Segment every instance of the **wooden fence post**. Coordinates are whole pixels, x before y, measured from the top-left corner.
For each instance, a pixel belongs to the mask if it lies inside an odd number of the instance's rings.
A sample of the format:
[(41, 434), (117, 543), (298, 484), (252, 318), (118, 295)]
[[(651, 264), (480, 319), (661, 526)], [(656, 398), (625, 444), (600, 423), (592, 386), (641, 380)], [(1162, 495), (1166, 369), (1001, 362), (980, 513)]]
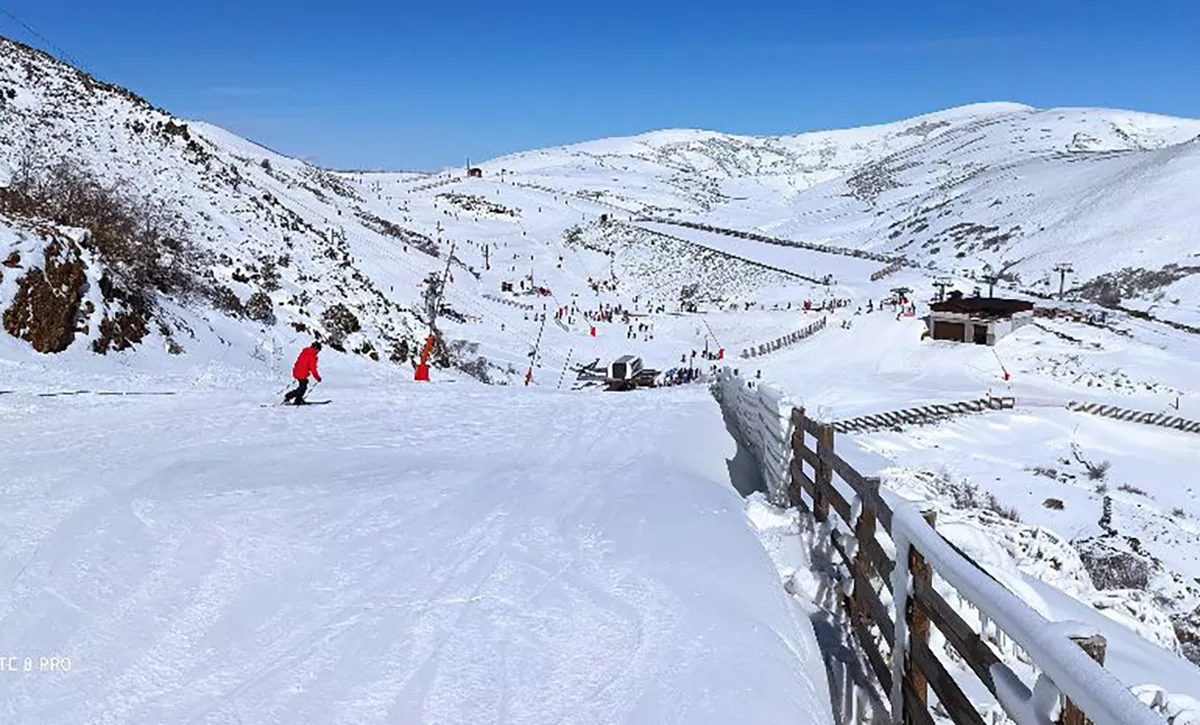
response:
[[(1087, 637), (1072, 637), (1073, 641), (1077, 644), (1094, 660), (1103, 667), (1106, 651), (1106, 639), (1100, 634)], [(1062, 725), (1091, 725), (1091, 722), (1075, 703), (1068, 699), (1065, 703), (1061, 720)]]
[(881, 479), (872, 477), (863, 479), (865, 491), (861, 501), (861, 510), (855, 526), (855, 536), (857, 543), (853, 574), (854, 586), (852, 601), (852, 616), (863, 631), (867, 631), (867, 625), (871, 621), (867, 590), (872, 587), (871, 564), (868, 553), (868, 542), (872, 542), (876, 535), (877, 517), (873, 498), (878, 494)]
[(834, 456), (834, 440), (835, 430), (831, 424), (822, 424), (818, 427), (817, 446), (818, 464), (815, 469), (814, 516), (818, 522), (824, 522), (828, 520), (829, 512), (829, 503), (824, 493), (824, 489), (832, 487), (832, 467), (825, 459), (826, 454)]
[[(791, 419), (793, 426), (791, 445), (792, 445), (793, 469), (802, 467), (803, 458), (802, 453), (805, 437), (805, 411), (803, 407), (793, 408)], [(788, 491), (788, 506), (794, 508), (803, 508), (802, 503), (803, 486), (794, 471), (790, 471)]]
[[(926, 674), (917, 666), (911, 654), (912, 642), (919, 641), (925, 645), (929, 644), (931, 624), (927, 613), (922, 610), (913, 597), (908, 597), (906, 613), (910, 644), (906, 652), (907, 656), (905, 679), (922, 706), (928, 706), (928, 682)], [(932, 586), (933, 569), (916, 548), (911, 547), (909, 565), (915, 588), (921, 585)], [(922, 511), (923, 518), (933, 528), (936, 524), (936, 510)], [(920, 722), (907, 712), (904, 720), (909, 723)]]

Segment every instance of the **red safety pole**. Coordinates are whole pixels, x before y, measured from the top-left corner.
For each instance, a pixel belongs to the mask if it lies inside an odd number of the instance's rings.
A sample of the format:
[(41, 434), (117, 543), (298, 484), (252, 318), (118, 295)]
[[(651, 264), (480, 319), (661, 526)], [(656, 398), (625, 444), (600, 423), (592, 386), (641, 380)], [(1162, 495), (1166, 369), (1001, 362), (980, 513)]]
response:
[(1009, 382), (1011, 379), (1011, 377), (1004, 365), (1000, 359), (994, 348), (992, 348), (993, 353), (997, 360), (997, 361), (1001, 368), (1003, 374), (1003, 378), (1005, 382)]
[(420, 361), (416, 369), (415, 376), (415, 381), (430, 381), (428, 362), (435, 340), (434, 336), (431, 333), (428, 337), (421, 355)]
[(435, 343), (436, 317), (447, 281), (450, 277), (450, 266), (456, 246), (452, 243), (438, 296), (430, 312), (430, 332), (423, 350), (420, 361), (415, 372), (414, 381), (430, 382), (428, 362), (432, 349)]

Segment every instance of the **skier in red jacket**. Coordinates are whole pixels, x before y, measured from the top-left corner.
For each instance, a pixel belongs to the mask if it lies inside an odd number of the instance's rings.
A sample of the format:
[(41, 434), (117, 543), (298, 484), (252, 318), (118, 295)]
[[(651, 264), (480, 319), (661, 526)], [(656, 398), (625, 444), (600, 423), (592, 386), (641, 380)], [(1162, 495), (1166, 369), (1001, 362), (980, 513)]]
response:
[(318, 371), (318, 354), (322, 347), (320, 342), (313, 342), (311, 346), (302, 350), (293, 368), (293, 376), (297, 382), (297, 387), (286, 394), (284, 400), (284, 404), (291, 403), (297, 405), (302, 405), (306, 403), (304, 399), (308, 386), (308, 379), (310, 374), (319, 383), (322, 379)]

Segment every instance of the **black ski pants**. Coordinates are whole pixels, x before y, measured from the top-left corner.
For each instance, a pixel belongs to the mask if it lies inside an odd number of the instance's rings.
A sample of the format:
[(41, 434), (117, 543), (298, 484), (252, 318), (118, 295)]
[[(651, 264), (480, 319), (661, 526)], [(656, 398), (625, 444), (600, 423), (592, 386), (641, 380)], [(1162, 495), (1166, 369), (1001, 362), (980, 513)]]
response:
[(304, 397), (307, 391), (308, 385), (308, 378), (297, 381), (297, 387), (286, 394), (284, 400), (285, 403), (292, 403), (300, 405), (305, 403)]

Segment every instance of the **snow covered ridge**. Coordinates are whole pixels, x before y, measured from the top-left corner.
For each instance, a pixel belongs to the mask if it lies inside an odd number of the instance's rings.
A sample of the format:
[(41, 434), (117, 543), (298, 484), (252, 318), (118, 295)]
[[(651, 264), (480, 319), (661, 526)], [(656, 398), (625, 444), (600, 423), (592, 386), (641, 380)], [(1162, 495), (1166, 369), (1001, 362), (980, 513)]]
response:
[[(265, 345), (289, 346), (317, 336), (350, 353), (379, 360), (416, 347), (424, 331), (418, 315), (421, 279), (442, 266), (441, 244), (399, 224), (396, 211), (371, 198), (353, 181), (280, 155), (208, 125), (179, 121), (129, 92), (98, 81), (33, 49), (0, 37), (0, 187), (6, 194), (0, 225), (9, 239), (20, 237), (28, 250), (5, 274), (30, 286), (49, 265), (33, 247), (50, 243), (54, 228), (71, 227), (77, 218), (84, 229), (73, 234), (91, 291), (104, 279), (103, 298), (89, 311), (74, 286), (64, 315), (33, 293), (26, 311), (37, 318), (75, 319), (79, 324), (56, 325), (53, 344), (29, 344), (40, 353), (94, 347), (96, 331), (106, 318), (120, 344), (108, 348), (177, 354), (220, 351), (245, 359)], [(105, 202), (125, 199), (131, 222), (161, 217), (163, 233), (150, 240), (134, 240), (141, 259), (158, 259), (187, 285), (182, 289), (128, 272), (133, 255), (108, 254), (127, 233), (125, 227), (103, 226), (102, 216), (70, 207), (63, 177)], [(0, 307), (11, 308), (14, 298), (5, 294)], [(100, 303), (117, 308), (104, 317)], [(186, 252), (175, 252), (175, 242), (185, 242)], [(27, 337), (15, 323), (9, 333)]]
[[(1050, 621), (1023, 600), (1029, 593), (1013, 580), (992, 575), (931, 527), (913, 504), (879, 488), (878, 479), (864, 479), (829, 449), (793, 456), (791, 442), (822, 433), (821, 427), (794, 415), (786, 397), (769, 386), (745, 380), (725, 370), (713, 388), (739, 441), (759, 463), (771, 500), (817, 512), (834, 510), (840, 515), (828, 519), (819, 533), (843, 558), (843, 597), (833, 597), (852, 622), (865, 615), (868, 628), (876, 626), (864, 656), (885, 691), (891, 681), (889, 709), (896, 717), (901, 710), (916, 706), (903, 662), (914, 662), (925, 674), (939, 704), (931, 710), (936, 717), (962, 723), (1000, 708), (1016, 723), (1051, 723), (1061, 712), (1063, 697), (1078, 706), (1094, 723), (1109, 725), (1140, 723), (1193, 723), (1200, 715), (1200, 702), (1156, 685), (1141, 685), (1141, 678), (1167, 675), (1171, 667), (1157, 667), (1141, 658), (1155, 649), (1141, 644), (1128, 651), (1129, 643), (1107, 625), (1109, 667), (1140, 678), (1132, 689), (1090, 659), (1071, 638), (1087, 638), (1100, 630), (1078, 615)], [(914, 621), (908, 599), (915, 596), (924, 624), (916, 625), (924, 638), (911, 641), (907, 625)], [(890, 676), (879, 654), (870, 654), (879, 639), (885, 645), (896, 640)], [(920, 568), (909, 571), (910, 552), (932, 566), (933, 577), (922, 583)], [(882, 609), (891, 589), (891, 616)], [(927, 616), (937, 625), (930, 637)], [(1171, 657), (1169, 652), (1158, 650), (1158, 658)], [(869, 583), (877, 576), (884, 587)], [(1076, 602), (1076, 613), (1088, 609)], [(876, 532), (863, 540), (863, 530)], [(964, 707), (973, 713), (964, 721)], [(811, 494), (807, 504), (800, 491)], [(961, 530), (953, 538), (963, 543)], [(876, 516), (882, 529), (874, 531)]]

